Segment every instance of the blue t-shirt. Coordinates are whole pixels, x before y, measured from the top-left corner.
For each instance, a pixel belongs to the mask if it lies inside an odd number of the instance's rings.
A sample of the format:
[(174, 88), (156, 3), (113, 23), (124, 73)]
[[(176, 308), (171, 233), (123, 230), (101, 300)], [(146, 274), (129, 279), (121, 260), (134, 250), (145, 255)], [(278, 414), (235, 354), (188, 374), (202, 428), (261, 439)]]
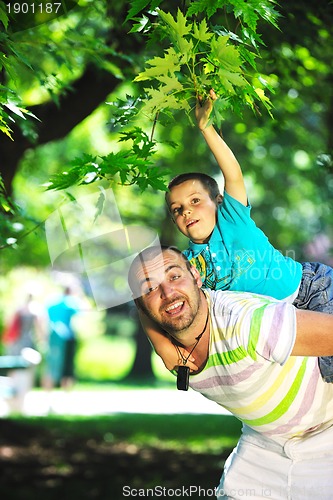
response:
[(188, 249), (183, 252), (187, 258), (200, 272), (204, 287), (214, 290), (226, 290), (252, 292), (273, 297), (280, 300), (289, 297), (297, 291), (302, 277), (302, 265), (290, 258), (284, 256), (271, 245), (267, 237), (256, 225), (250, 216), (251, 206), (245, 206), (224, 192), (223, 202), (218, 206), (216, 225), (208, 242), (204, 244), (197, 244), (190, 241)]
[(48, 313), (52, 328), (59, 336), (63, 338), (70, 339), (75, 337), (75, 333), (72, 327), (71, 322), (73, 316), (78, 312), (79, 308), (76, 300), (72, 297), (65, 295), (62, 296), (55, 302), (48, 307)]

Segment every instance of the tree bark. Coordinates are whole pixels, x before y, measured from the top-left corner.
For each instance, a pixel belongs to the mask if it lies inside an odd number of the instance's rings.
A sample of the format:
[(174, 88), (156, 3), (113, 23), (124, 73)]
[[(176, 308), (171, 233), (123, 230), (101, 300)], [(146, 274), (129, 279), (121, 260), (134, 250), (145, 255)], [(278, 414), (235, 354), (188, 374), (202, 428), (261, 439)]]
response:
[(136, 341), (136, 352), (134, 362), (130, 372), (127, 377), (128, 379), (143, 380), (155, 378), (154, 377), (152, 366), (152, 349), (150, 344), (144, 332), (136, 310), (133, 313), (137, 328), (135, 337)]

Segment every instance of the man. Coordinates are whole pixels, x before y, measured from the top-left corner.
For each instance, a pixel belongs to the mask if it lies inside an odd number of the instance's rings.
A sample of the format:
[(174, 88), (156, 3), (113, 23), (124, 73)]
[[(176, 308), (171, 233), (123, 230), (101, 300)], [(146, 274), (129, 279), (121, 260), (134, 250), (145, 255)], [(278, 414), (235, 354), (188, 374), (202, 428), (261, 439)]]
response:
[(324, 383), (321, 378), (316, 357), (333, 354), (333, 315), (296, 309), (293, 305), (263, 296), (245, 293), (202, 290), (200, 276), (176, 248), (151, 247), (143, 251), (134, 259), (129, 272), (129, 282), (137, 307), (153, 322), (157, 323), (173, 341), (179, 355), (179, 366), (185, 365), (190, 352), (198, 369), (190, 375), (190, 386), (227, 409), (243, 422), (243, 432), (237, 447), (227, 461), (217, 494), (218, 498), (240, 499), (244, 497), (300, 500), (317, 498), (332, 499), (333, 477), (333, 385)]

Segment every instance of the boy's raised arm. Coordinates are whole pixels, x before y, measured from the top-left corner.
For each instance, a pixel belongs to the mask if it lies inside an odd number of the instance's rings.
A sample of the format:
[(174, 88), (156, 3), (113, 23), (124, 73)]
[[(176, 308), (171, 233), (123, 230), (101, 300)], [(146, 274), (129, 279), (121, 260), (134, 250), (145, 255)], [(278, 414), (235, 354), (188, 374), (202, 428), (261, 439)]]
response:
[(248, 202), (244, 180), (241, 168), (236, 158), (231, 150), (216, 130), (213, 125), (207, 126), (213, 106), (213, 101), (217, 98), (215, 93), (211, 89), (210, 96), (203, 104), (198, 100), (196, 108), (196, 116), (198, 126), (202, 133), (222, 172), (225, 182), (225, 189), (228, 193), (231, 196), (246, 206)]

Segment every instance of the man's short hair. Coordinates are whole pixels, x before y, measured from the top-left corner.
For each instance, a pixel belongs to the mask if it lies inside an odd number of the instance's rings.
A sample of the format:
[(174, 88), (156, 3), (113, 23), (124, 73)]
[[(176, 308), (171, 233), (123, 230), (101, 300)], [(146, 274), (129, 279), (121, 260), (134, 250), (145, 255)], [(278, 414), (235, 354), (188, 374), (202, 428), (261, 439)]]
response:
[[(203, 186), (206, 190), (213, 201), (215, 201), (216, 197), (220, 194), (220, 190), (218, 184), (214, 178), (206, 174), (199, 172), (191, 172), (187, 173), (183, 173), (176, 176), (169, 182), (168, 187), (169, 191), (174, 187), (179, 185), (189, 180), (196, 180), (200, 181)], [(167, 192), (165, 196), (168, 202), (168, 196), (169, 192)]]
[(158, 255), (162, 255), (165, 251), (170, 250), (181, 256), (185, 263), (188, 270), (191, 271), (191, 265), (185, 256), (177, 247), (173, 246), (160, 245), (156, 245), (147, 248), (141, 251), (133, 260), (130, 266), (128, 274), (128, 283), (131, 290), (135, 298), (139, 298), (141, 295), (136, 278), (134, 272), (135, 268), (140, 264), (144, 264), (144, 262), (149, 261), (153, 259)]

